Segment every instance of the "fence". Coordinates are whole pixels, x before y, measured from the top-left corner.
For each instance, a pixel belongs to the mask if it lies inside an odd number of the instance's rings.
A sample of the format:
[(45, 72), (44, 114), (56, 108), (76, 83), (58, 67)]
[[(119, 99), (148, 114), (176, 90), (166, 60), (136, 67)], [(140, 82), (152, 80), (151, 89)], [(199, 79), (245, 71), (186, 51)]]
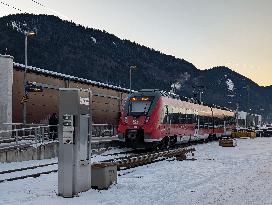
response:
[[(6, 125), (12, 127), (12, 129), (6, 130), (0, 130), (0, 149), (11, 147), (17, 147), (35, 145), (37, 146), (42, 143), (58, 140), (57, 125), (30, 124), (25, 125), (24, 127), (22, 123), (14, 123)], [(110, 138), (116, 136), (117, 126), (108, 124), (93, 124), (92, 137), (96, 139)]]
[[(57, 139), (57, 135), (56, 128), (55, 129), (53, 128), (58, 126), (56, 125), (36, 125), (33, 124), (29, 125), (25, 126), (27, 127), (20, 128), (16, 128), (9, 130), (4, 130), (0, 131), (0, 149), (4, 149), (12, 147), (16, 147), (33, 146), (38, 146), (39, 143), (43, 143), (51, 141), (54, 141), (54, 139)], [(18, 123), (16, 126), (18, 127)]]
[(117, 132), (117, 126), (109, 124), (93, 124), (92, 127), (93, 128), (92, 131), (92, 137), (99, 138), (108, 137), (112, 137), (116, 136)]

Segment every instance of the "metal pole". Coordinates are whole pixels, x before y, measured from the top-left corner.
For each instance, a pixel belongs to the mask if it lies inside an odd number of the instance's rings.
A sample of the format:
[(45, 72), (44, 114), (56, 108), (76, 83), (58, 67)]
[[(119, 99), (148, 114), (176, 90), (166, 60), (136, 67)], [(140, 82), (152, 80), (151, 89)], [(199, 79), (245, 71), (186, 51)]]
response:
[(130, 95), (131, 93), (131, 70), (132, 68), (130, 66)]
[(250, 89), (249, 91), (250, 88), (248, 84), (247, 86), (247, 104), (248, 112), (251, 112), (249, 104), (249, 93)]
[[(25, 33), (25, 65), (24, 76), (24, 80), (23, 84), (24, 82), (23, 86), (25, 87), (23, 87), (24, 91), (24, 96), (26, 96), (26, 91), (25, 89), (26, 81), (27, 65), (27, 33)], [(23, 107), (23, 124), (26, 125), (26, 114), (27, 110), (26, 106), (26, 102), (24, 100)]]

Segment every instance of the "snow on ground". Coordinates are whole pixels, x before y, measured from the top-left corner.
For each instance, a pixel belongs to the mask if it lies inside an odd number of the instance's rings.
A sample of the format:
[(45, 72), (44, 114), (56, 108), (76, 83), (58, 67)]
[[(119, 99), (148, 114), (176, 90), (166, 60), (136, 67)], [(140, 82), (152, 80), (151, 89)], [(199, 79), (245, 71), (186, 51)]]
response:
[(130, 170), (122, 171), (117, 184), (111, 186), (109, 190), (97, 191), (99, 190), (90, 190), (72, 199), (66, 199), (57, 196), (57, 173), (46, 175), (36, 178), (31, 178), (10, 182), (0, 183), (1, 204), (63, 204), (67, 205), (74, 204), (137, 204), (233, 204), (272, 204), (272, 196), (270, 193), (272, 189), (272, 138), (258, 138), (256, 139), (248, 139), (238, 140), (238, 146), (233, 148), (223, 148), (218, 146), (218, 142), (196, 145), (196, 150), (195, 155), (196, 161), (163, 161), (146, 166), (134, 168)]
[[(57, 158), (52, 158), (54, 159), (35, 160), (19, 162), (5, 163), (0, 163), (0, 172), (3, 171), (11, 170), (36, 166), (54, 163), (57, 163)], [(128, 156), (130, 154), (126, 154), (123, 152), (130, 151), (131, 151), (131, 149), (125, 148), (122, 149), (118, 148), (113, 148), (106, 150), (101, 154), (93, 154), (92, 157), (91, 161), (93, 162), (97, 162), (101, 161), (115, 158)], [(22, 176), (49, 171), (58, 169), (58, 165), (54, 164), (54, 165), (45, 166), (39, 168), (26, 170), (22, 171), (3, 174), (0, 175), (0, 180), (1, 180)], [(117, 154), (120, 153), (122, 154)]]

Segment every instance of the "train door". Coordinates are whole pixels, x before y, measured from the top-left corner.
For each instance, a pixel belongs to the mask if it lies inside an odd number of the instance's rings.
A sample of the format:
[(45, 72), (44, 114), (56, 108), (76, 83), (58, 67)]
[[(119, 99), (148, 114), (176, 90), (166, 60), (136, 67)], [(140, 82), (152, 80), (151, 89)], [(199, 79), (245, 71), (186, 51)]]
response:
[(199, 134), (200, 125), (200, 121), (199, 112), (198, 114), (197, 110), (195, 110), (195, 132), (194, 137), (197, 138), (198, 138)]
[(170, 119), (169, 112), (168, 104), (167, 106), (166, 104), (163, 108), (162, 113), (162, 136), (161, 136), (162, 138), (166, 136), (168, 136), (169, 132), (168, 127)]
[(226, 130), (226, 117), (225, 116), (223, 117), (224, 123), (223, 122), (224, 130), (224, 135), (223, 133), (224, 137), (227, 133)]
[(170, 136), (171, 132), (171, 115), (170, 110), (168, 105), (165, 105), (165, 109), (166, 121), (166, 125), (165, 130), (166, 128), (165, 132), (166, 130), (166, 136)]
[(207, 120), (207, 115), (206, 117), (204, 113), (201, 113), (199, 116), (198, 127), (198, 131), (197, 140), (204, 139), (206, 134), (207, 134), (208, 128), (207, 130), (208, 126), (206, 122), (208, 121)]
[(215, 135), (215, 124), (214, 115), (213, 108), (211, 108), (212, 118), (212, 135)]

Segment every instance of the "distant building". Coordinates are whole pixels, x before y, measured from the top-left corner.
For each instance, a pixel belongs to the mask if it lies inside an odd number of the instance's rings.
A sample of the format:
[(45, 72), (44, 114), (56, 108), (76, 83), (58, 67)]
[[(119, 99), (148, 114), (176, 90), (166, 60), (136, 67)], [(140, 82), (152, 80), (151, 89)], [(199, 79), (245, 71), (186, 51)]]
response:
[(253, 114), (242, 111), (238, 111), (237, 116), (237, 127), (243, 128), (254, 127), (261, 126), (262, 124), (262, 116), (257, 114)]

